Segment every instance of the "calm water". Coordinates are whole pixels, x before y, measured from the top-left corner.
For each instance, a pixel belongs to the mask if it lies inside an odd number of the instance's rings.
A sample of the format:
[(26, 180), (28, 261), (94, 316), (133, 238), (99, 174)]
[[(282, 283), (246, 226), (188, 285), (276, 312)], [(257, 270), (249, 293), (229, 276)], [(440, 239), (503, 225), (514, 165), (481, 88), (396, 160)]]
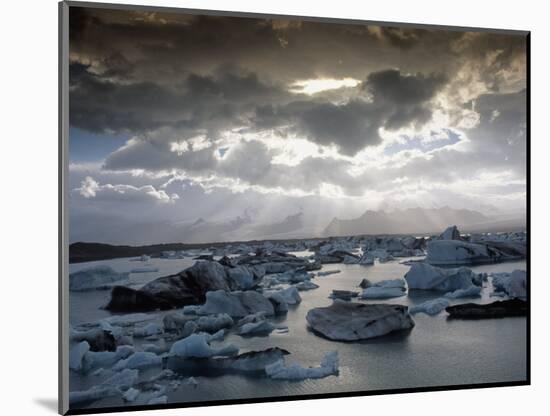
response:
[[(526, 318), (517, 318), (471, 321), (447, 320), (444, 312), (434, 318), (420, 313), (414, 317), (416, 325), (412, 330), (358, 343), (335, 342), (318, 337), (308, 330), (305, 316), (310, 309), (321, 306), (329, 306), (332, 302), (328, 297), (333, 289), (361, 290), (356, 286), (365, 277), (372, 281), (403, 277), (410, 267), (394, 262), (366, 266), (336, 264), (323, 266), (323, 270), (340, 269), (341, 273), (313, 279), (321, 288), (300, 293), (303, 301), (276, 322), (289, 327), (289, 332), (285, 334), (273, 333), (266, 337), (243, 338), (234, 334), (228, 334), (223, 343), (232, 343), (240, 347), (242, 352), (277, 346), (288, 350), (291, 354), (286, 357), (287, 362), (297, 362), (305, 366), (317, 366), (327, 351), (338, 350), (340, 362), (340, 375), (317, 380), (293, 381), (274, 381), (267, 378), (230, 375), (215, 377), (196, 377), (199, 386), (194, 388), (184, 383), (176, 391), (168, 392), (168, 401), (174, 402), (265, 397), (357, 391), (526, 380)], [(74, 324), (91, 321), (110, 316), (108, 312), (98, 308), (108, 301), (108, 291), (71, 293), (70, 321)], [(193, 264), (192, 259), (176, 260), (152, 259), (148, 263), (161, 269), (156, 273), (131, 274), (131, 284), (137, 287), (157, 277), (179, 271)], [(71, 272), (96, 264), (107, 264), (119, 271), (128, 271), (143, 264), (123, 259), (71, 265)], [(441, 296), (436, 293), (413, 291), (408, 296), (384, 301), (369, 301), (412, 305)], [(477, 272), (500, 272), (526, 268), (525, 261), (471, 267)], [(85, 389), (101, 381), (101, 377), (72, 375), (70, 390)], [(120, 399), (105, 399), (94, 403), (90, 407), (115, 406), (124, 404)], [(492, 290), (490, 286), (483, 288), (483, 297), (474, 301), (487, 304), (497, 299), (488, 297)], [(145, 381), (160, 370), (155, 369), (142, 372), (141, 376)], [(463, 303), (470, 300), (461, 298), (452, 303)], [(158, 318), (163, 314), (152, 314)]]

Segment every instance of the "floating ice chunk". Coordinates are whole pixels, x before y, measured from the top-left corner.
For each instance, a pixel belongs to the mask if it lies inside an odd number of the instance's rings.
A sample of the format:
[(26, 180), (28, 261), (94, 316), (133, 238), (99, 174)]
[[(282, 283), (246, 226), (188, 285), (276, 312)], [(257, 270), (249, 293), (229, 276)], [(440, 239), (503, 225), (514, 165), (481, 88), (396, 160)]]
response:
[(114, 284), (120, 284), (120, 282), (128, 280), (130, 274), (126, 273), (118, 273), (110, 267), (105, 265), (99, 265), (76, 272), (70, 274), (69, 279), (69, 287), (71, 291), (81, 291), (105, 289), (111, 288)]
[(327, 271), (321, 271), (317, 272), (317, 275), (318, 277), (331, 275), (333, 274), (337, 274), (341, 272), (341, 270), (331, 270)]
[(268, 315), (273, 315), (274, 311), (273, 306), (269, 300), (261, 294), (254, 291), (241, 291), (229, 292), (222, 290), (206, 292), (206, 303), (196, 312), (201, 315), (205, 315), (225, 313), (232, 317), (243, 317), (252, 313), (263, 311)]
[(354, 297), (356, 297), (360, 294), (358, 292), (345, 290), (333, 290), (331, 294), (330, 293), (329, 298), (336, 299), (340, 299), (349, 301), (350, 300)]
[(360, 258), (358, 263), (361, 265), (373, 265), (375, 261), (375, 257), (369, 253), (364, 253), (361, 258)]
[(411, 306), (409, 309), (409, 313), (414, 314), (421, 313), (421, 312), (432, 316), (438, 314), (451, 304), (447, 299), (443, 298), (438, 298), (433, 300), (429, 300), (417, 305)]
[(196, 377), (189, 377), (187, 380), (187, 384), (195, 388), (198, 387), (199, 383), (198, 382), (195, 378)]
[(233, 320), (227, 313), (224, 313), (213, 316), (203, 316), (199, 318), (196, 322), (198, 330), (207, 332), (212, 333), (224, 328), (229, 328), (235, 324)]
[(131, 313), (133, 314), (116, 315), (106, 318), (100, 321), (114, 326), (119, 326), (123, 327), (130, 326), (147, 321), (155, 319), (154, 315), (143, 313)]
[(124, 345), (117, 347), (116, 351), (112, 352), (107, 351), (97, 352), (88, 351), (85, 355), (83, 362), (82, 371), (88, 371), (99, 368), (110, 368), (117, 362), (128, 357), (135, 352), (133, 346)]
[(407, 282), (409, 289), (419, 289), (441, 291), (445, 292), (452, 291), (459, 289), (466, 289), (479, 280), (477, 275), (470, 269), (464, 267), (452, 269), (445, 269), (433, 266), (426, 263), (413, 263), (409, 271), (404, 275)]
[(527, 295), (526, 284), (527, 286), (526, 277), (526, 271), (522, 270), (516, 270), (511, 273), (496, 273), (492, 274), (492, 282), (496, 292), (502, 292), (506, 293), (509, 297), (525, 298)]
[(449, 292), (444, 295), (447, 298), (453, 299), (469, 297), (480, 297), (482, 288), (478, 286), (473, 285), (469, 287), (464, 289), (458, 289), (452, 292)]
[(359, 259), (358, 258), (347, 255), (345, 255), (342, 262), (344, 264), (355, 264), (359, 263)]
[(454, 225), (449, 227), (437, 238), (440, 240), (462, 240), (460, 233), (460, 232), (456, 226), (457, 225)]
[(147, 352), (151, 352), (157, 354), (161, 354), (167, 352), (167, 347), (165, 342), (163, 338), (160, 341), (160, 345), (154, 344), (146, 344), (142, 345), (142, 347), (143, 351)]
[(159, 397), (155, 397), (151, 399), (147, 402), (148, 405), (165, 404), (167, 403), (167, 396), (165, 395)]
[(221, 341), (223, 340), (225, 335), (225, 330), (223, 329), (221, 329), (219, 330), (213, 334), (209, 335), (208, 340), (208, 342), (217, 341)]
[(319, 367), (310, 367), (306, 368), (296, 364), (286, 365), (282, 359), (265, 367), (266, 375), (273, 379), (286, 380), (299, 380), (323, 378), (332, 375), (337, 375), (339, 370), (338, 355), (337, 351), (333, 351), (326, 354)]
[(153, 322), (155, 323), (150, 323), (146, 325), (143, 327), (138, 327), (134, 329), (133, 336), (136, 337), (141, 337), (143, 338), (148, 337), (154, 335), (162, 334), (164, 331), (163, 332), (163, 328), (159, 323)]
[(470, 242), (455, 240), (431, 240), (427, 246), (427, 254), (426, 261), (431, 264), (436, 265), (453, 265), (481, 263), (492, 263), (508, 259), (513, 259), (524, 258), (526, 255), (526, 245), (524, 241), (488, 241)]
[(371, 338), (384, 335), (397, 330), (413, 328), (414, 324), (406, 306), (385, 304), (370, 304), (358, 303), (335, 300), (331, 306), (315, 308), (307, 312), (306, 320), (314, 331), (332, 340), (345, 341), (353, 341)]
[(115, 396), (132, 387), (138, 381), (138, 370), (131, 370), (128, 369), (116, 374), (99, 385), (94, 386), (87, 390), (81, 391), (74, 391), (69, 393), (69, 403), (73, 405), (84, 402), (98, 400), (103, 398)]
[(161, 357), (151, 352), (136, 352), (127, 358), (121, 360), (117, 362), (113, 368), (113, 370), (118, 371), (125, 369), (141, 369), (156, 366), (160, 366), (162, 363)]
[(377, 282), (363, 290), (361, 297), (363, 299), (383, 299), (403, 296), (406, 294), (405, 281), (401, 279), (390, 279), (388, 280), (384, 280)]
[(386, 287), (372, 286), (364, 289), (360, 297), (363, 299), (384, 299), (404, 296), (406, 293), (406, 289), (401, 287)]
[(255, 323), (263, 321), (267, 318), (265, 312), (259, 312), (257, 313), (248, 315), (237, 322), (238, 327), (245, 325), (243, 324), (251, 323)]
[(266, 294), (268, 298), (273, 294), (277, 294), (281, 296), (284, 301), (285, 302), (290, 305), (292, 305), (300, 303), (302, 299), (296, 287), (292, 286), (288, 287), (288, 288), (280, 290), (276, 292), (270, 292), (266, 293)]
[(316, 284), (308, 280), (305, 281), (297, 284), (294, 286), (300, 291), (305, 291), (315, 289), (320, 287)]
[(160, 270), (156, 267), (150, 266), (143, 266), (145, 267), (140, 267), (131, 269), (130, 273), (152, 273), (157, 272)]
[(82, 341), (76, 345), (71, 348), (69, 355), (69, 365), (70, 369), (77, 371), (82, 370), (83, 366), (83, 360), (86, 353), (91, 349), (87, 341)]
[(215, 356), (230, 356), (238, 353), (238, 348), (233, 345), (228, 345), (221, 348), (214, 348), (210, 346), (210, 336), (207, 334), (193, 334), (185, 338), (178, 341), (173, 344), (170, 350), (170, 354), (183, 358), (207, 358)]
[(129, 388), (123, 395), (123, 399), (127, 402), (132, 402), (137, 398), (140, 393), (140, 391), (134, 388)]
[(200, 310), (201, 306), (202, 305), (187, 305), (183, 307), (182, 312), (185, 315), (196, 315), (199, 310)]
[(272, 332), (276, 327), (272, 324), (264, 320), (259, 322), (254, 323), (250, 322), (251, 323), (246, 323), (240, 327), (239, 331), (239, 335), (266, 335)]

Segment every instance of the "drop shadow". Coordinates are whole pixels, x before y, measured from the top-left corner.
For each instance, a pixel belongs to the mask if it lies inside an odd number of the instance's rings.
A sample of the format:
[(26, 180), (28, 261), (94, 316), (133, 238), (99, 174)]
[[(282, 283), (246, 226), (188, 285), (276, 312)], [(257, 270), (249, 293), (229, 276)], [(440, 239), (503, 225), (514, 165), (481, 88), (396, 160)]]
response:
[(58, 400), (55, 398), (35, 398), (34, 401), (37, 404), (41, 406), (45, 409), (53, 413), (57, 414), (58, 410)]

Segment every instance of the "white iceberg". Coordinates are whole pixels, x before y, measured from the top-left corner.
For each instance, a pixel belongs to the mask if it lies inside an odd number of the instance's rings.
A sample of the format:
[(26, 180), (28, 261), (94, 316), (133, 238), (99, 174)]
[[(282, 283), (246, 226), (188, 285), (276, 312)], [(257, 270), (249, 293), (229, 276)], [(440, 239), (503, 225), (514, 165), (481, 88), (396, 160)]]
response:
[(136, 352), (128, 357), (117, 362), (113, 368), (116, 371), (120, 371), (126, 369), (141, 369), (150, 367), (159, 366), (163, 363), (161, 357), (151, 352)]
[(438, 314), (451, 304), (450, 303), (449, 300), (444, 298), (436, 298), (438, 299), (430, 300), (426, 301), (420, 304), (409, 307), (409, 313), (414, 314), (421, 313), (421, 312), (432, 316)]
[(71, 348), (69, 354), (69, 368), (73, 370), (78, 371), (82, 370), (83, 364), (83, 360), (86, 353), (91, 349), (87, 341), (82, 341)]
[(503, 292), (510, 296), (524, 299), (527, 295), (527, 275), (525, 270), (515, 270), (510, 273), (492, 273), (492, 283), (496, 292)]
[(459, 289), (466, 289), (473, 285), (473, 283), (479, 281), (476, 274), (469, 269), (464, 267), (452, 269), (445, 269), (433, 266), (426, 263), (413, 263), (410, 269), (405, 276), (409, 289), (419, 289), (440, 291), (444, 292), (453, 291)]
[(69, 279), (69, 289), (72, 291), (83, 291), (104, 289), (108, 289), (113, 286), (129, 279), (129, 273), (118, 273), (110, 267), (105, 265), (99, 265), (93, 267), (78, 271), (70, 274)]
[(333, 351), (326, 354), (319, 367), (303, 367), (296, 363), (288, 365), (285, 365), (284, 360), (282, 359), (265, 367), (265, 372), (270, 378), (280, 380), (299, 380), (323, 378), (332, 375), (337, 375), (339, 370), (338, 354), (337, 351)]
[(276, 327), (272, 324), (264, 320), (259, 322), (252, 322), (246, 323), (240, 327), (239, 331), (239, 335), (248, 335), (246, 336), (255, 335), (266, 335), (272, 332)]
[(206, 334), (200, 334), (193, 334), (185, 338), (174, 343), (170, 350), (170, 354), (182, 358), (207, 358), (215, 356), (230, 356), (238, 354), (238, 348), (233, 345), (229, 345), (219, 348), (212, 348), (209, 343), (211, 338)]
[(458, 289), (452, 292), (449, 292), (444, 295), (447, 298), (451, 299), (455, 299), (469, 297), (480, 297), (482, 288), (478, 286), (473, 285), (469, 287), (464, 289)]

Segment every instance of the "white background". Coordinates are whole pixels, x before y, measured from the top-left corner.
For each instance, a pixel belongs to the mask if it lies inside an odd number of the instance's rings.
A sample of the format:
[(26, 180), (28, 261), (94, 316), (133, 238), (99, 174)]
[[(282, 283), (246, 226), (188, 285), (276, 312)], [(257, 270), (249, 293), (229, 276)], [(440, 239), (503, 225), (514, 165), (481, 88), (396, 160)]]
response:
[[(0, 196), (0, 288), (1, 322), (0, 411), (2, 415), (22, 414), (31, 416), (55, 413), (57, 390), (57, 36), (57, 0), (3, 1), (1, 12), (0, 93), (2, 103), (0, 137)], [(550, 391), (548, 300), (550, 276), (546, 267), (548, 246), (549, 188), (548, 83), (550, 71), (549, 14), (544, 1), (457, 1), (391, 0), (371, 2), (344, 0), (323, 3), (310, 0), (275, 0), (261, 2), (249, 0), (206, 0), (156, 1), (134, 0), (142, 4), (300, 15), (517, 29), (532, 30), (532, 386), (522, 387), (384, 396), (231, 406), (147, 412), (150, 416), (184, 414), (193, 416), (220, 415), (228, 416), (284, 413), (386, 415), (390, 414), (425, 415), (474, 415), (491, 412), (496, 415), (547, 414)]]

